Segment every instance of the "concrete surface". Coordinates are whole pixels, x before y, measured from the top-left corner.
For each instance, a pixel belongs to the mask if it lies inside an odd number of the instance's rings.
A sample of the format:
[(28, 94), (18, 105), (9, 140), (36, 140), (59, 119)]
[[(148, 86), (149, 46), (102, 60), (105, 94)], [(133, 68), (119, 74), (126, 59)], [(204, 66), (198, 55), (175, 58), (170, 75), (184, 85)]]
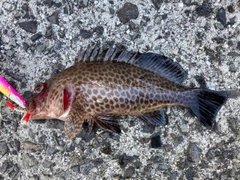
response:
[(149, 126), (131, 117), (121, 119), (120, 123), (124, 132), (121, 136), (97, 129), (93, 134), (87, 135), (84, 129), (74, 141), (68, 141), (64, 134), (62, 122), (54, 120), (31, 121), (25, 126), (20, 125), (21, 114), (10, 111), (4, 104), (7, 99), (0, 94), (1, 108), (0, 145), (0, 179), (29, 179), (33, 180), (54, 179), (183, 179), (189, 180), (194, 179), (240, 179), (240, 141), (239, 137), (240, 103), (240, 12), (240, 1), (236, 0), (229, 1), (177, 0), (171, 3), (166, 0), (141, 0), (137, 1), (93, 0), (73, 1), (49, 0), (38, 1), (30, 0), (0, 0), (0, 74), (6, 78), (25, 98), (29, 97), (34, 86), (38, 82), (48, 79), (62, 70), (72, 65), (79, 49), (96, 44), (101, 45), (121, 45), (126, 47), (130, 50), (144, 52), (149, 51), (163, 54), (179, 62), (188, 71), (188, 78), (184, 85), (195, 87), (199, 87), (198, 81), (205, 82), (207, 87), (211, 89), (228, 92), (229, 99), (220, 111), (216, 119), (217, 124), (214, 130), (208, 130), (204, 127), (185, 109), (174, 107), (167, 111), (169, 124), (163, 127), (157, 127)]

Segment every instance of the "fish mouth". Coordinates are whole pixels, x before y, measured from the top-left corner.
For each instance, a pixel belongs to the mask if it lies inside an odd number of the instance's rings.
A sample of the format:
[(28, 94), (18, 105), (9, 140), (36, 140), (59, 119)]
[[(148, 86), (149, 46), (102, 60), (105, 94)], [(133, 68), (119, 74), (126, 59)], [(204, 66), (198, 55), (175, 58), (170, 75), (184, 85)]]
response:
[(31, 118), (31, 114), (27, 111), (26, 110), (21, 120), (21, 124), (26, 124)]

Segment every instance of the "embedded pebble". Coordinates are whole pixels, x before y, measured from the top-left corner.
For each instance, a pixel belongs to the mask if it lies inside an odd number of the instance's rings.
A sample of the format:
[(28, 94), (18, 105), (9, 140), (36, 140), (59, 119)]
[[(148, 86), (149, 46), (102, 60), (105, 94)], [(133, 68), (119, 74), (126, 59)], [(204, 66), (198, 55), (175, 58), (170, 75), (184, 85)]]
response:
[(216, 17), (219, 22), (221, 22), (221, 23), (225, 28), (227, 25), (226, 12), (224, 8), (220, 8), (217, 13), (217, 16)]
[(162, 144), (160, 137), (160, 135), (158, 134), (153, 134), (151, 137), (151, 148), (161, 148)]
[(137, 19), (137, 18), (139, 14), (138, 9), (136, 5), (131, 3), (125, 3), (123, 7), (119, 10), (117, 11), (117, 15), (121, 22), (125, 24), (126, 23), (130, 21), (132, 19)]
[(9, 150), (6, 142), (2, 141), (0, 143), (0, 155), (2, 155), (2, 156), (6, 154)]
[(14, 11), (16, 7), (17, 6), (13, 3), (9, 3), (11, 2), (4, 1), (2, 5), (3, 8), (8, 11)]
[(59, 16), (58, 18), (59, 14), (59, 11), (57, 11), (53, 12), (48, 18), (47, 16), (48, 21), (52, 23), (53, 24), (57, 24), (58, 26), (59, 22)]
[(38, 32), (37, 31), (38, 25), (37, 26), (37, 21), (26, 21), (28, 22), (23, 22), (19, 23), (19, 26), (27, 32), (34, 33)]
[(190, 143), (188, 149), (188, 156), (190, 161), (196, 163), (197, 163), (202, 159), (200, 158), (202, 150), (198, 147), (196, 143)]
[(93, 34), (93, 32), (88, 30), (82, 29), (80, 31), (80, 36), (85, 39), (91, 38)]

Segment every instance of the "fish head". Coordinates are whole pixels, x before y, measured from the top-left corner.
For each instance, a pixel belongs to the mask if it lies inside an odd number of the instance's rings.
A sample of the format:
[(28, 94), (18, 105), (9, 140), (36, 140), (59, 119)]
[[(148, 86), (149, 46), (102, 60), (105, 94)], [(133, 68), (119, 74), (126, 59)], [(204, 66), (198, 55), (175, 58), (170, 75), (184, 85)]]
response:
[(30, 98), (26, 100), (26, 112), (23, 117), (21, 121), (26, 122), (33, 119), (59, 119), (64, 120), (66, 117), (70, 109), (70, 105), (72, 100), (72, 92), (70, 88), (66, 88), (66, 85), (63, 84), (58, 82), (59, 83), (44, 82), (46, 83), (39, 83), (35, 86), (34, 90), (34, 94)]

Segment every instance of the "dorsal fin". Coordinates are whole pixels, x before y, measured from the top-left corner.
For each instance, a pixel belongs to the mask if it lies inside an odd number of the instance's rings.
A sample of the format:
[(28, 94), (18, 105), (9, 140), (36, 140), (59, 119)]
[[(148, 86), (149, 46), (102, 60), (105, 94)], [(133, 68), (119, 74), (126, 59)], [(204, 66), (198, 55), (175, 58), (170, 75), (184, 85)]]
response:
[(183, 82), (186, 78), (186, 73), (184, 69), (177, 63), (170, 59), (165, 56), (159, 54), (153, 53), (143, 53), (128, 51), (125, 49), (115, 48), (111, 47), (107, 49), (102, 50), (104, 49), (97, 47), (96, 47), (92, 49), (91, 48), (87, 48), (87, 50), (80, 50), (77, 58), (76, 59), (77, 62), (96, 61), (102, 61), (121, 62), (128, 63), (133, 65), (156, 73), (163, 77), (164, 77), (171, 81), (179, 84)]

